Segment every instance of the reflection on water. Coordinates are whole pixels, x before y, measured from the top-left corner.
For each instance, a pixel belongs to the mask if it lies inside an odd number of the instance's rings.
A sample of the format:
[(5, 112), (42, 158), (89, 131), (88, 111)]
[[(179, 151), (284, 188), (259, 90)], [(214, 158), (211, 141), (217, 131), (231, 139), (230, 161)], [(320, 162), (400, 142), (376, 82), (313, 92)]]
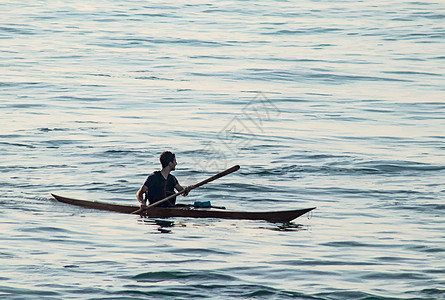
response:
[[(181, 226), (183, 225), (177, 223), (174, 221), (165, 220), (157, 219), (152, 219), (144, 217), (144, 218), (139, 219), (139, 222), (154, 228), (157, 232), (149, 232), (153, 234), (158, 233), (172, 233), (172, 230), (168, 229), (169, 228), (178, 227), (176, 226)], [(182, 226), (186, 226), (185, 224)]]
[[(158, 232), (149, 232), (153, 234), (160, 233), (174, 233), (174, 228), (193, 227), (212, 227), (216, 225), (211, 222), (218, 223), (217, 220), (210, 219), (204, 220), (199, 223), (188, 220), (179, 221), (173, 220), (154, 219), (148, 218), (141, 218), (139, 222), (152, 228), (152, 230), (156, 230)], [(264, 221), (263, 224), (256, 227), (252, 227), (252, 223), (258, 223), (258, 221), (240, 221), (228, 226), (234, 226), (234, 228), (244, 228), (264, 230), (283, 231), (295, 231), (310, 230), (310, 225), (305, 225), (293, 222), (279, 223), (270, 222)]]

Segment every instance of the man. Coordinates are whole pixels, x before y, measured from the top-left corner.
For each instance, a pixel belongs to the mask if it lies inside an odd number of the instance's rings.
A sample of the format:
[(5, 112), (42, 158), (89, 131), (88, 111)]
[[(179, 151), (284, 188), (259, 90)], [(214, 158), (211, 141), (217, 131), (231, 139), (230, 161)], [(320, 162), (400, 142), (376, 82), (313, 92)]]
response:
[[(156, 171), (147, 177), (145, 182), (136, 195), (142, 210), (148, 205), (146, 203), (148, 198), (149, 204), (152, 204), (169, 196), (175, 193), (174, 188), (178, 191), (184, 191), (182, 195), (187, 196), (192, 187), (192, 185), (184, 189), (179, 183), (175, 176), (171, 175), (170, 172), (175, 170), (177, 164), (175, 154), (169, 151), (165, 151), (160, 156), (160, 160), (162, 167), (162, 171)], [(176, 200), (175, 197), (158, 205), (166, 207), (175, 205)]]

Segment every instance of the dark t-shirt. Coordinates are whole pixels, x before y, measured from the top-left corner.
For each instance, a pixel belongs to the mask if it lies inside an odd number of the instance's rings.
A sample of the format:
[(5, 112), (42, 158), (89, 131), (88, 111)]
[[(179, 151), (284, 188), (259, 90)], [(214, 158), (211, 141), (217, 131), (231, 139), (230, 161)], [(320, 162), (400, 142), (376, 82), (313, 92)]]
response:
[[(148, 199), (149, 203), (152, 204), (169, 196), (175, 193), (174, 189), (178, 182), (175, 176), (169, 174), (166, 180), (159, 170), (155, 172), (149, 175), (146, 180), (144, 184), (148, 189), (146, 195), (146, 199)], [(159, 206), (175, 206), (176, 197), (175, 197), (165, 202), (160, 204)]]

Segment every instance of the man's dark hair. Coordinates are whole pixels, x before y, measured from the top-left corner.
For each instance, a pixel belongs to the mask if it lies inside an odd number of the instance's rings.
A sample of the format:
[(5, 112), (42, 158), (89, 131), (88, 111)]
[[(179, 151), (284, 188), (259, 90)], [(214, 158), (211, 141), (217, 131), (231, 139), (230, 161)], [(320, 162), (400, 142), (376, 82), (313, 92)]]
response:
[(160, 161), (162, 165), (162, 168), (164, 168), (169, 165), (169, 163), (174, 161), (176, 155), (169, 151), (164, 151), (160, 156)]

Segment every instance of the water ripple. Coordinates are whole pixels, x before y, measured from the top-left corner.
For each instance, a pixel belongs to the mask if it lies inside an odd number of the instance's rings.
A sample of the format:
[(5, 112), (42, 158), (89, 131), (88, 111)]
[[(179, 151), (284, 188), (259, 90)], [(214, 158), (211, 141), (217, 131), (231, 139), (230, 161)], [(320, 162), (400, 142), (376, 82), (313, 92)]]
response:
[(192, 271), (188, 272), (184, 271), (161, 271), (157, 272), (147, 272), (136, 275), (131, 278), (141, 282), (147, 281), (150, 282), (161, 282), (165, 281), (174, 280), (185, 282), (192, 280), (197, 280), (202, 282), (213, 281), (236, 281), (237, 278), (215, 272), (211, 272), (207, 271), (203, 272)]

